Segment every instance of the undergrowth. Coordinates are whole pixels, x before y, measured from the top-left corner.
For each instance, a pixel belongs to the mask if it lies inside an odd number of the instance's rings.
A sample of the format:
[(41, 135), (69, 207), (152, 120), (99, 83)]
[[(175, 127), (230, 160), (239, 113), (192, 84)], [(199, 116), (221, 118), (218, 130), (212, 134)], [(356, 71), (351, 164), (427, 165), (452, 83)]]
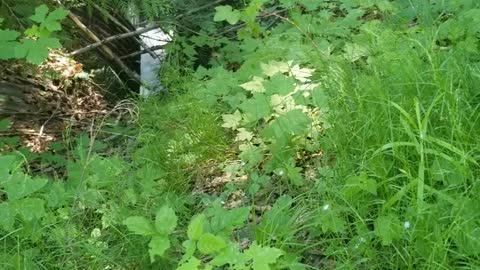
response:
[(81, 136), (63, 148), (68, 158), (60, 159), (55, 168), (66, 173), (56, 178), (29, 173), (30, 161), (16, 151), (4, 152), (0, 158), (0, 185), (2, 192), (0, 215), (2, 269), (293, 269), (480, 269), (479, 131), (479, 99), (477, 83), (480, 77), (479, 30), (480, 7), (473, 1), (278, 1), (286, 13), (270, 15), (278, 19), (274, 24), (263, 25), (254, 18), (264, 10), (266, 15), (271, 1), (253, 1), (242, 10), (226, 6), (217, 7), (213, 20), (220, 24), (244, 23), (236, 39), (218, 38), (206, 31), (188, 39), (181, 37), (170, 45), (170, 53), (186, 49), (187, 63), (195, 63), (195, 48), (209, 45), (218, 55), (205, 67), (190, 72), (175, 59), (170, 58), (164, 70), (164, 83), (171, 93), (140, 101), (134, 151), (104, 154), (110, 146), (93, 134)]

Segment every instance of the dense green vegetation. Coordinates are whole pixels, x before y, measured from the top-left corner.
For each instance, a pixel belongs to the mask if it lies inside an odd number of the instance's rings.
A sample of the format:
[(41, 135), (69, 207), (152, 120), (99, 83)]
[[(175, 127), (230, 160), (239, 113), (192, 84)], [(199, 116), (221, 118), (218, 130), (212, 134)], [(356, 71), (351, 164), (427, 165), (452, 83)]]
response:
[[(55, 153), (34, 154), (12, 147), (12, 138), (0, 138), (4, 150), (0, 156), (0, 269), (250, 269), (480, 269), (480, 187), (479, 183), (480, 123), (478, 83), (480, 79), (480, 4), (473, 0), (390, 1), (386, 0), (253, 0), (220, 5), (194, 29), (195, 34), (180, 32), (166, 50), (170, 53), (159, 76), (170, 93), (137, 101), (138, 118), (134, 126), (112, 126), (108, 120), (92, 131), (54, 143)], [(31, 163), (49, 164), (64, 174), (47, 175), (31, 170)], [(122, 139), (103, 141), (101, 134), (106, 131), (125, 134)], [(0, 31), (0, 48), (11, 45), (6, 33)], [(8, 128), (9, 120), (2, 120), (0, 129)]]

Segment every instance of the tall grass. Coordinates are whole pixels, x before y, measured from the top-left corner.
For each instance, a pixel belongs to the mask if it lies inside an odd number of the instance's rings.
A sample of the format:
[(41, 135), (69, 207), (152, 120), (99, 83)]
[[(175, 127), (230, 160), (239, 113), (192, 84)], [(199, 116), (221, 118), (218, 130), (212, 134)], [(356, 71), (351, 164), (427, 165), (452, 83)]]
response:
[[(374, 28), (358, 35), (367, 38), (368, 55), (353, 63), (338, 59), (327, 64), (331, 71), (326, 86), (332, 99), (330, 122), (332, 126), (323, 142), (330, 156), (335, 175), (330, 186), (330, 195), (350, 207), (348, 217), (371, 228), (379, 216), (389, 215), (405, 226), (403, 235), (391, 244), (372, 243), (378, 253), (365, 261), (368, 268), (389, 269), (475, 269), (480, 267), (480, 212), (475, 212), (480, 202), (478, 185), (480, 140), (479, 99), (478, 85), (480, 64), (476, 53), (469, 53), (454, 45), (448, 48), (438, 46), (438, 28), (419, 26), (412, 29), (389, 30)], [(348, 198), (339, 191), (349, 177), (357, 176), (364, 173), (378, 184), (377, 196)], [(352, 256), (346, 256), (338, 260), (351, 260)]]

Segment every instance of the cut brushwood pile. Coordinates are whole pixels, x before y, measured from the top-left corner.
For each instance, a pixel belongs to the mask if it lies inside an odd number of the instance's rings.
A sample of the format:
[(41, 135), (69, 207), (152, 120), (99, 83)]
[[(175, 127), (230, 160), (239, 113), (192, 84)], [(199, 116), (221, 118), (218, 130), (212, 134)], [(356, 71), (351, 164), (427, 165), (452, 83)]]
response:
[(42, 152), (48, 147), (48, 143), (61, 138), (62, 133), (67, 127), (75, 129), (84, 129), (95, 119), (104, 117), (110, 110), (107, 102), (104, 98), (101, 89), (90, 79), (89, 74), (83, 71), (82, 65), (70, 58), (60, 51), (52, 51), (48, 60), (37, 69), (26, 70), (20, 65), (10, 65), (1, 69), (0, 78), (0, 120), (6, 117), (13, 123), (8, 131), (0, 133), (0, 136), (20, 136), (25, 144), (34, 152)]

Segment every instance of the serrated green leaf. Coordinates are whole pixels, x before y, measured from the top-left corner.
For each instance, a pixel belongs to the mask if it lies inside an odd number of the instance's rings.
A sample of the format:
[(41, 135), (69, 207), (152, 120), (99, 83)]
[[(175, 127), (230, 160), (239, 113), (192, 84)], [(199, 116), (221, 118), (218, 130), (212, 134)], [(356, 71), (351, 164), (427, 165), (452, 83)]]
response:
[(222, 127), (228, 128), (235, 129), (239, 126), (241, 119), (242, 121), (242, 116), (240, 112), (241, 111), (236, 110), (233, 114), (226, 114), (222, 115), (222, 116), (224, 123), (223, 125), (222, 123)]
[(48, 14), (49, 10), (48, 6), (44, 4), (39, 6), (35, 9), (35, 14), (30, 17), (30, 19), (34, 21), (34, 22), (41, 23), (46, 19), (46, 15)]
[(325, 233), (329, 232), (334, 233), (340, 233), (345, 231), (346, 224), (345, 219), (341, 216), (339, 212), (330, 205), (326, 204), (322, 208), (318, 210), (316, 216), (316, 220), (320, 225), (323, 232)]
[(29, 62), (33, 64), (39, 65), (48, 58), (49, 53), (49, 49), (56, 49), (61, 48), (61, 44), (60, 44), (58, 39), (45, 37), (41, 37), (36, 40), (28, 39), (24, 40), (22, 43), (15, 47), (15, 54), (16, 58), (25, 58)]
[(44, 205), (45, 205), (45, 201), (41, 199), (37, 198), (25, 198), (12, 202), (12, 206), (15, 210), (17, 214), (18, 214), (26, 221), (30, 221), (34, 219), (39, 219), (47, 215), (46, 214), (46, 213)]
[(271, 270), (270, 264), (277, 262), (278, 258), (285, 254), (283, 251), (279, 249), (270, 247), (263, 247), (259, 245), (255, 242), (253, 242), (249, 249), (245, 251), (245, 255), (247, 259), (253, 260), (252, 267), (253, 270)]
[(225, 5), (223, 6), (219, 6), (215, 7), (216, 12), (214, 16), (214, 21), (217, 22), (222, 21), (226, 21), (231, 25), (235, 24), (239, 21), (240, 17), (240, 11), (236, 10), (235, 10), (229, 5)]
[(257, 165), (262, 161), (264, 157), (265, 150), (263, 147), (252, 145), (254, 144), (243, 144), (239, 146), (239, 148), (241, 152), (239, 156), (242, 160), (243, 161), (247, 163), (246, 165), (251, 168)]
[(270, 61), (267, 63), (261, 63), (260, 65), (262, 70), (264, 74), (270, 77), (275, 76), (273, 75), (281, 74), (289, 72), (290, 68), (290, 67), (289, 63), (280, 61)]
[(230, 269), (243, 269), (245, 266), (246, 261), (245, 256), (245, 255), (241, 253), (235, 245), (229, 245), (214, 257), (210, 264), (214, 266), (223, 266), (228, 264), (229, 265), (234, 267)]
[(64, 19), (68, 16), (69, 12), (69, 11), (63, 8), (57, 8), (48, 15), (47, 20), (52, 20), (59, 21)]
[(129, 230), (136, 234), (146, 236), (155, 235), (156, 233), (155, 229), (151, 221), (144, 217), (140, 216), (133, 216), (128, 218), (123, 221), (123, 224), (126, 225)]
[(284, 141), (288, 139), (288, 137), (302, 134), (306, 132), (310, 126), (312, 121), (307, 115), (300, 110), (292, 110), (272, 121), (261, 133), (264, 138), (268, 140)]
[(263, 85), (264, 79), (260, 77), (255, 76), (251, 81), (242, 84), (239, 86), (246, 90), (251, 92), (252, 93), (261, 93), (265, 92), (265, 89)]
[(224, 239), (220, 237), (210, 233), (204, 233), (200, 238), (197, 244), (198, 249), (201, 253), (206, 254), (212, 254), (217, 252), (226, 247), (226, 243)]
[(4, 202), (0, 204), (0, 228), (1, 228), (6, 231), (12, 231), (15, 219), (15, 213), (9, 208), (11, 208), (9, 204), (10, 203)]
[(199, 270), (199, 267), (201, 263), (201, 261), (194, 257), (191, 257), (189, 261), (183, 264), (176, 268), (176, 270)]
[(182, 264), (189, 260), (194, 254), (196, 250), (196, 241), (192, 240), (187, 240), (183, 242), (182, 245), (185, 249), (185, 252), (180, 261), (179, 264)]
[(155, 237), (154, 235), (148, 245), (149, 249), (149, 252), (151, 263), (155, 262), (155, 256), (159, 256), (162, 257), (167, 249), (170, 248), (170, 241), (167, 236), (163, 236), (156, 235)]
[(6, 192), (10, 201), (19, 199), (27, 196), (39, 190), (45, 186), (48, 182), (48, 180), (44, 178), (39, 178), (33, 179), (28, 175), (21, 173), (14, 173), (10, 179), (3, 184), (5, 192)]
[(361, 191), (365, 191), (374, 195), (378, 194), (377, 193), (377, 184), (375, 180), (368, 177), (365, 173), (361, 173), (360, 175), (356, 176), (349, 177), (346, 181), (343, 191), (345, 196), (350, 197)]
[(8, 118), (0, 120), (0, 131), (7, 131), (10, 127), (12, 123), (13, 122), (9, 119)]
[(178, 219), (173, 209), (167, 206), (164, 206), (157, 212), (155, 220), (155, 227), (158, 233), (162, 234), (163, 235), (167, 235), (173, 232), (175, 229), (177, 225), (177, 221)]
[(206, 217), (203, 213), (199, 215), (195, 216), (190, 223), (187, 230), (187, 235), (189, 239), (194, 240), (198, 240), (203, 233), (204, 231), (204, 227), (206, 219)]
[(380, 238), (382, 245), (391, 245), (395, 239), (396, 240), (400, 239), (401, 235), (401, 228), (400, 222), (397, 216), (390, 214), (391, 215), (380, 216), (376, 219), (374, 224), (375, 230), (375, 235)]
[(276, 74), (270, 78), (270, 80), (264, 82), (263, 84), (266, 90), (266, 94), (268, 95), (272, 95), (277, 94), (283, 96), (287, 95), (291, 93), (295, 90), (295, 81), (292, 77), (286, 76), (282, 74)]
[(0, 44), (3, 42), (15, 41), (20, 35), (20, 33), (16, 31), (10, 30), (0, 30)]
[(244, 120), (248, 123), (255, 122), (263, 118), (271, 115), (272, 109), (269, 101), (265, 95), (261, 94), (255, 94), (252, 98), (245, 101), (238, 106), (244, 113)]
[(19, 44), (16, 40), (21, 35), (18, 32), (9, 30), (0, 30), (0, 60), (7, 60), (15, 58), (15, 47)]

